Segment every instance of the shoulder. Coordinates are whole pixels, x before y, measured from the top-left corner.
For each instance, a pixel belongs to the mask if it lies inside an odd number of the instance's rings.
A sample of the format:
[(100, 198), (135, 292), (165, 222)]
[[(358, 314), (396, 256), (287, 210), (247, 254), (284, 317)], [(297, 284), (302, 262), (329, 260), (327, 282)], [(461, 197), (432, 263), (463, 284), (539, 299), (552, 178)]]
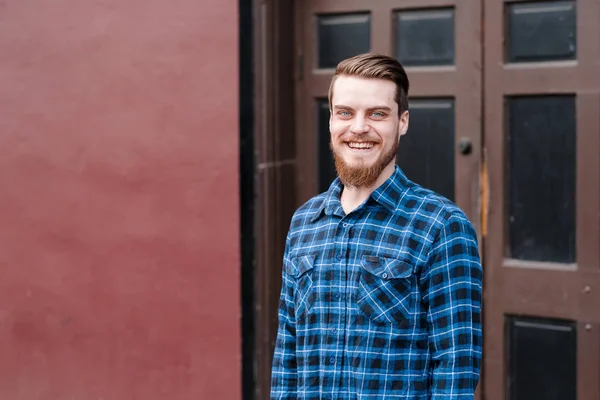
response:
[(471, 236), (477, 236), (471, 222), (463, 210), (452, 201), (441, 195), (412, 182), (410, 183), (401, 203), (400, 208), (405, 212), (414, 213), (419, 219), (426, 220), (432, 228), (432, 233), (437, 237), (443, 232), (462, 232)]
[(329, 193), (325, 192), (311, 198), (299, 207), (298, 207), (292, 216), (289, 231), (289, 236), (300, 230), (305, 226), (311, 223), (316, 214), (323, 210), (324, 204), (328, 194)]
[(420, 210), (415, 212), (417, 221), (429, 221), (427, 225), (429, 242), (427, 253), (429, 259), (443, 259), (448, 262), (460, 260), (461, 263), (470, 262), (479, 263), (479, 255), (477, 234), (470, 220), (461, 208), (448, 199), (432, 191), (415, 184), (406, 192), (406, 203), (414, 203), (414, 209)]

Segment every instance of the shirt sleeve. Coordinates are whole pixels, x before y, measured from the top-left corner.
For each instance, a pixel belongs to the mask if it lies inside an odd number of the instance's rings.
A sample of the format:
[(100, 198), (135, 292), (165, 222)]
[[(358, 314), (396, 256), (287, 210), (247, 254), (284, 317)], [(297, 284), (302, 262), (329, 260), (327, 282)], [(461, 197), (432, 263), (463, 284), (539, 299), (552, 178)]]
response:
[(282, 284), (278, 312), (278, 318), (279, 322), (272, 367), (271, 384), (271, 400), (286, 400), (297, 399), (297, 375), (296, 352), (296, 329), (294, 299), (295, 282), (292, 276), (288, 274), (289, 269), (285, 267), (290, 264), (289, 255), (289, 238), (288, 238), (284, 255), (282, 273)]
[(462, 213), (454, 213), (445, 222), (432, 246), (429, 267), (422, 279), (425, 283), (423, 301), (428, 306), (427, 317), (429, 332), (429, 345), (432, 355), (430, 367), (430, 387), (431, 399), (458, 400), (473, 399), (475, 390), (479, 380), (482, 350), (481, 310), (482, 290), (482, 269), (478, 249), (476, 233), (468, 219)]

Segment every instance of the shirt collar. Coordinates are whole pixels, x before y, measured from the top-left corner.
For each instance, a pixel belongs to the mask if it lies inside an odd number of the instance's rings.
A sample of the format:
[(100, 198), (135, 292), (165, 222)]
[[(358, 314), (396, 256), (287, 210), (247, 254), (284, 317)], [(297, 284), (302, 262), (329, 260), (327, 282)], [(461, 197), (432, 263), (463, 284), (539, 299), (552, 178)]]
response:
[(324, 211), (326, 215), (331, 215), (341, 207), (340, 195), (343, 188), (343, 185), (338, 176), (331, 184), (327, 192), (325, 192), (323, 201), (314, 211), (310, 219), (311, 223), (315, 221), (321, 216)]
[(403, 193), (409, 185), (410, 182), (404, 173), (398, 165), (396, 165), (393, 174), (380, 186), (371, 194), (370, 198), (382, 205), (392, 212), (396, 210)]
[[(382, 205), (392, 212), (396, 210), (398, 204), (402, 194), (410, 182), (398, 165), (396, 165), (393, 174), (380, 186), (370, 195), (370, 199)], [(323, 212), (327, 215), (332, 215), (337, 213), (341, 213), (341, 204), (340, 197), (343, 186), (338, 176), (330, 186), (327, 192), (325, 192), (324, 199), (320, 206), (316, 208), (311, 217), (311, 222), (315, 221), (321, 216)]]

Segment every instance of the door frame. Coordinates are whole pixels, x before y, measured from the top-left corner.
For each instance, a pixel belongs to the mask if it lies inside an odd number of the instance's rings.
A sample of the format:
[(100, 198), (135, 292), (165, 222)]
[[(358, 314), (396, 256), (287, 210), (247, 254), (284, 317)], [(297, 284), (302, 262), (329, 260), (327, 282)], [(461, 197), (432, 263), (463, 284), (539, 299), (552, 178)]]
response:
[(255, 388), (254, 392), (245, 394), (244, 400), (269, 399), (271, 364), (276, 339), (277, 317), (281, 280), (281, 266), (287, 232), (292, 215), (296, 207), (296, 153), (294, 141), (284, 140), (283, 132), (294, 134), (294, 75), (295, 67), (294, 50), (290, 43), (294, 43), (294, 0), (262, 0), (252, 2), (252, 48), (254, 115), (254, 185), (255, 207), (253, 213), (254, 251), (253, 298), (252, 302), (255, 334), (253, 338), (253, 364), (245, 370), (246, 374), (252, 374)]

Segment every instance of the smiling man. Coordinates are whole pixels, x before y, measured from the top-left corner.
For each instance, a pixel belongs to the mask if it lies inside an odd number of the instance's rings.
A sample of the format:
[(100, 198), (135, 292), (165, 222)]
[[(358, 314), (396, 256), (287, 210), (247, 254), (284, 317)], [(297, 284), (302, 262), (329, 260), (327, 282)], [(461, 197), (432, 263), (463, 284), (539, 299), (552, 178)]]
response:
[(406, 134), (409, 122), (408, 97), (409, 82), (403, 66), (395, 59), (378, 54), (364, 54), (342, 61), (337, 67), (329, 90), (331, 147), (338, 176), (327, 191), (311, 199), (294, 213), (288, 234), (283, 264), (278, 333), (273, 361), (271, 399), (412, 399), (472, 399), (478, 382), (481, 358), (481, 318), (482, 273), (475, 230), (464, 213), (452, 202), (410, 181), (395, 163), (401, 135)]

